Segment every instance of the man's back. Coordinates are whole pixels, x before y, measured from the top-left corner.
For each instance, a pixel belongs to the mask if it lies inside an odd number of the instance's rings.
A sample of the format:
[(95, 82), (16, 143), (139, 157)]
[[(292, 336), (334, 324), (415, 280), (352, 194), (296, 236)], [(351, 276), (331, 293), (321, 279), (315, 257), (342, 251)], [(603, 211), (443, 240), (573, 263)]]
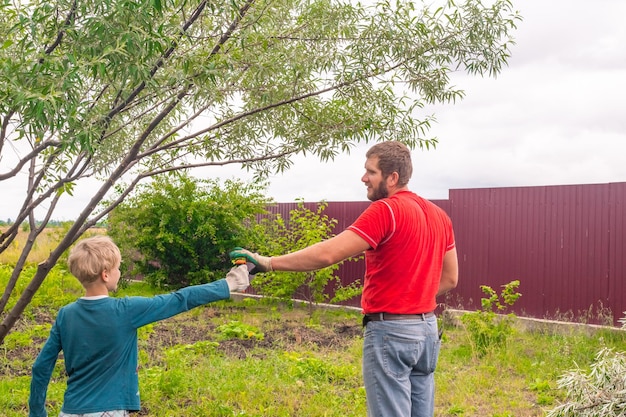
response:
[(437, 292), (445, 253), (454, 247), (454, 238), (451, 221), (441, 208), (409, 191), (403, 191), (375, 202), (348, 228), (367, 240), (372, 249), (366, 251), (366, 272), (362, 300), (363, 309), (365, 313), (385, 312), (399, 314), (413, 314), (433, 311), (435, 307), (435, 296)]

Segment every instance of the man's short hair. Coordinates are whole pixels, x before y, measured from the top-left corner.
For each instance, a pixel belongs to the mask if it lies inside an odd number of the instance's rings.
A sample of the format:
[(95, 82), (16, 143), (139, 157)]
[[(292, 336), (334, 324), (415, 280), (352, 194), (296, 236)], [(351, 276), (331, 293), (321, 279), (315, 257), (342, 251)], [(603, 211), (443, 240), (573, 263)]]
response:
[(401, 142), (395, 141), (387, 141), (376, 144), (369, 149), (366, 154), (366, 159), (374, 156), (378, 157), (378, 167), (381, 171), (384, 179), (394, 172), (397, 172), (399, 177), (397, 186), (402, 187), (407, 185), (412, 175), (412, 167), (411, 154), (409, 148)]
[(109, 236), (99, 235), (79, 241), (71, 251), (68, 258), (68, 264), (70, 271), (83, 285), (91, 283), (97, 280), (105, 270), (111, 270), (117, 266), (121, 261), (121, 254), (119, 249)]

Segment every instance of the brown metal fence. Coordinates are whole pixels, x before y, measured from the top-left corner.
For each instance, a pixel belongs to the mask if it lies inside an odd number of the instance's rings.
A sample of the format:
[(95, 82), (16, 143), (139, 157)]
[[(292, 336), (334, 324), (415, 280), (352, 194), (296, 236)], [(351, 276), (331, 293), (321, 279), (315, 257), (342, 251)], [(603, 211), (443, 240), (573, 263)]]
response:
[[(625, 257), (626, 219), (626, 183), (498, 188), (468, 189), (454, 189), (449, 191), (449, 200), (432, 200), (447, 212), (453, 221), (459, 259), (459, 285), (449, 296), (446, 301), (451, 307), (471, 310), (480, 309), (480, 300), (484, 295), (479, 286), (488, 285), (499, 293), (504, 285), (514, 280), (520, 280), (519, 292), (523, 294), (511, 310), (520, 316), (597, 323), (616, 322), (626, 309)], [(330, 202), (325, 214), (339, 221), (334, 232), (339, 233), (352, 223), (370, 203), (365, 202)], [(344, 264), (339, 271), (342, 283), (347, 284), (363, 277), (364, 266), (362, 262)], [(290, 210), (296, 208), (296, 203), (281, 203), (272, 210), (287, 218)], [(344, 304), (358, 306), (360, 300), (354, 299)], [(305, 203), (306, 208), (314, 209), (317, 203)]]

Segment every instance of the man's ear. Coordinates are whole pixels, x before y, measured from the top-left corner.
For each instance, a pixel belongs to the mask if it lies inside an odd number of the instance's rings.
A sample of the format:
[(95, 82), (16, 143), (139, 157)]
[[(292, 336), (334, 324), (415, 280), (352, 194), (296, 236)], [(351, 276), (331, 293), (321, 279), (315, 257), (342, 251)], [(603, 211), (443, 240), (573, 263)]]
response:
[(101, 279), (105, 282), (109, 281), (108, 280), (108, 275), (107, 270), (103, 270), (100, 275), (101, 275)]
[(398, 184), (399, 179), (399, 175), (397, 172), (393, 172), (387, 176), (386, 180), (386, 184), (388, 188), (392, 187), (396, 187)]

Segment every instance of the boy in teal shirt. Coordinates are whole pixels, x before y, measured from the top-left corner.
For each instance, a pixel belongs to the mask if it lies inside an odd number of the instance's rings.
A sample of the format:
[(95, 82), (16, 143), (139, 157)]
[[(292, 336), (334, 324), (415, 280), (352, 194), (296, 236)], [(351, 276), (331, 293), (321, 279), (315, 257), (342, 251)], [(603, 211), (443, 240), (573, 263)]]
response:
[(51, 329), (49, 337), (33, 365), (29, 405), (29, 417), (47, 417), (45, 405), (47, 389), (59, 353), (63, 351), (67, 376), (67, 387), (60, 417), (88, 416), (93, 417), (116, 416), (128, 416), (129, 411), (140, 410), (140, 401), (137, 368), (138, 360), (137, 329), (147, 324), (168, 318), (201, 305), (229, 298), (231, 291), (244, 291), (249, 285), (248, 269), (245, 265), (232, 268), (223, 279), (207, 284), (187, 287), (168, 294), (151, 297), (136, 297), (110, 298), (108, 293), (117, 289), (120, 273), (121, 255), (119, 249), (111, 239), (105, 236), (97, 236), (80, 241), (69, 254), (68, 263), (70, 271), (81, 283), (85, 289), (85, 296), (70, 304), (61, 308)]

